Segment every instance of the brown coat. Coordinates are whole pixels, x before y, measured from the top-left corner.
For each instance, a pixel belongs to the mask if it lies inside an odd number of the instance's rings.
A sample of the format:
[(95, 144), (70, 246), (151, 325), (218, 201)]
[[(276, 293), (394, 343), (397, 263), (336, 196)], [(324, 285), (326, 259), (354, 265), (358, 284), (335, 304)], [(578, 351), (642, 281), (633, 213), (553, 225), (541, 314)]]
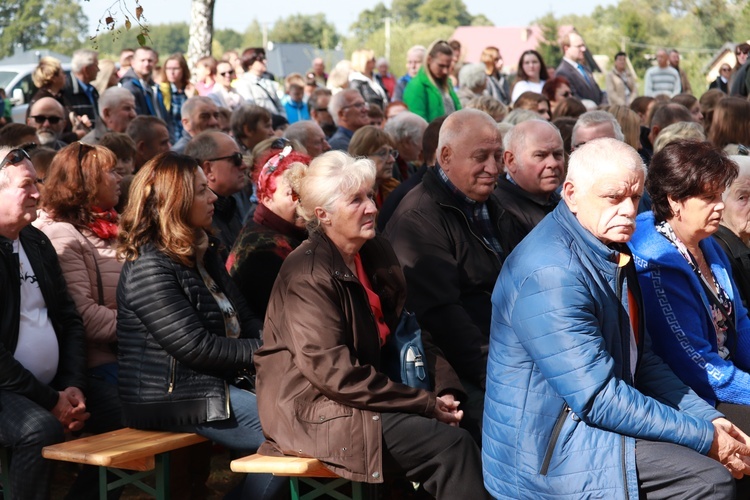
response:
[[(382, 443), (381, 412), (402, 412), (433, 416), (436, 394), (448, 393), (463, 394), (456, 375), (425, 334), (424, 340), (428, 354), (428, 366), (435, 381), (435, 394), (393, 382), (380, 372), (380, 346), (378, 332), (363, 287), (345, 264), (343, 258), (331, 241), (323, 235), (314, 234), (285, 260), (271, 295), (263, 333), (264, 345), (255, 355), (258, 407), (266, 440), (259, 452), (264, 454), (314, 457), (322, 461), (337, 475), (359, 482), (382, 482)], [(365, 243), (360, 252), (364, 268), (381, 300), (385, 319), (393, 332), (405, 300), (405, 281), (396, 256), (386, 240), (377, 237)]]

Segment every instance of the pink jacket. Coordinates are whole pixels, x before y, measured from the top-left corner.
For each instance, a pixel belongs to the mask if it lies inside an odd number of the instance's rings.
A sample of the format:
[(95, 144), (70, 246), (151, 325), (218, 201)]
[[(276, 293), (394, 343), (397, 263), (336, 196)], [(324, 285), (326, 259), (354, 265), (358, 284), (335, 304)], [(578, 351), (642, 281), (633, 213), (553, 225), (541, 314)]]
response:
[[(115, 241), (103, 240), (88, 230), (81, 233), (71, 224), (52, 220), (46, 212), (40, 210), (39, 217), (33, 224), (47, 235), (56, 250), (69, 292), (84, 323), (87, 352), (87, 367), (94, 367), (107, 363), (118, 362), (110, 344), (116, 341), (116, 320), (117, 316), (116, 291), (122, 264), (116, 257)], [(103, 305), (99, 304), (99, 288), (97, 282), (97, 265), (101, 276)]]

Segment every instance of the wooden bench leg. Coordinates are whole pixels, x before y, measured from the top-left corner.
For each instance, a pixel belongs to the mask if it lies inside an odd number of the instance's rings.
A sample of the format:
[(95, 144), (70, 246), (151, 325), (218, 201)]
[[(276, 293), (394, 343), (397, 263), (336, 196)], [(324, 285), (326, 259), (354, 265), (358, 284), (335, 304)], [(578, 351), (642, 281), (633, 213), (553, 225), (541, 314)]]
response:
[[(100, 500), (107, 500), (107, 492), (127, 485), (132, 485), (150, 495), (154, 496), (158, 500), (170, 500), (169, 468), (170, 456), (169, 452), (155, 455), (155, 469), (152, 471), (147, 471), (131, 473), (117, 468), (99, 467), (99, 494)], [(155, 475), (155, 487), (152, 487), (141, 480), (152, 475)], [(107, 476), (108, 471), (120, 478), (110, 483)]]

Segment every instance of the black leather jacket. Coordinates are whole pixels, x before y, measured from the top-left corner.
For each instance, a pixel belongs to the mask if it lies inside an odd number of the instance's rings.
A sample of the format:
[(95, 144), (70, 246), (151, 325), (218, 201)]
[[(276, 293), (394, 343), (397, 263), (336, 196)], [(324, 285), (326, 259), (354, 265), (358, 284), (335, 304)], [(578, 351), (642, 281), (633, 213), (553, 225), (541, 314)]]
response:
[(48, 238), (40, 231), (32, 226), (27, 226), (20, 233), (20, 241), (34, 271), (59, 343), (59, 364), (55, 379), (48, 385), (41, 382), (13, 357), (18, 341), (20, 320), (20, 283), (18, 263), (13, 253), (12, 241), (0, 236), (0, 308), (0, 389), (22, 395), (47, 409), (52, 409), (58, 401), (58, 391), (72, 386), (85, 391), (85, 371), (84, 330), (82, 321), (68, 292), (55, 250)]
[(203, 261), (208, 272), (233, 305), (240, 321), (241, 339), (226, 338), (224, 317), (217, 303), (195, 267), (188, 267), (172, 259), (151, 245), (144, 245), (138, 258), (124, 264), (117, 290), (118, 316), (117, 324), (119, 372), (119, 388), (125, 424), (131, 427), (165, 429), (175, 426), (229, 419), (228, 385), (239, 373), (252, 370), (254, 353), (260, 346), (260, 331), (262, 324), (250, 311), (245, 301), (228, 275), (216, 252), (217, 241), (213, 238)]

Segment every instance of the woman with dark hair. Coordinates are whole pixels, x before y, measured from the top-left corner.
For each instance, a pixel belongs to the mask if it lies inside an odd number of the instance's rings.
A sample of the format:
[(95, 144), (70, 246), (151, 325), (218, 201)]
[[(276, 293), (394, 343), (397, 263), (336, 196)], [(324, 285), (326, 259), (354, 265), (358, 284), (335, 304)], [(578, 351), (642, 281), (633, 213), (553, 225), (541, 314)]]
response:
[(366, 126), (357, 130), (353, 136), (348, 149), (349, 154), (355, 157), (367, 157), (373, 162), (376, 168), (374, 191), (374, 199), (375, 205), (379, 209), (390, 194), (401, 182), (393, 178), (393, 170), (398, 154), (393, 138), (381, 128), (373, 126)]
[(561, 76), (559, 77), (555, 77), (547, 80), (542, 88), (542, 93), (549, 101), (553, 115), (558, 104), (572, 95), (569, 82), (566, 77)]
[(685, 93), (675, 95), (671, 99), (671, 101), (683, 105), (689, 110), (694, 121), (703, 126), (704, 118), (699, 101), (694, 95)]
[(437, 40), (428, 47), (425, 57), (425, 61), (415, 77), (408, 83), (404, 91), (403, 100), (410, 111), (420, 116), (429, 122), (436, 118), (461, 109), (460, 101), (454, 91), (449, 78), (449, 74), (453, 59), (453, 51), (448, 43), (443, 40)]
[(562, 99), (556, 106), (552, 114), (553, 119), (564, 117), (568, 117), (577, 118), (581, 115), (586, 112), (586, 108), (580, 99), (573, 96), (571, 96)]
[(550, 121), (552, 117), (550, 110), (550, 102), (544, 95), (531, 91), (527, 91), (520, 95), (516, 100), (512, 109), (524, 109), (535, 112), (541, 116), (545, 120)]
[(187, 99), (197, 95), (197, 91), (190, 81), (191, 75), (187, 62), (181, 53), (176, 53), (169, 56), (164, 63), (161, 70), (161, 81), (160, 86), (162, 93), (165, 107), (171, 118), (173, 129), (175, 133), (175, 142), (179, 140), (184, 134), (181, 111), (182, 106)]
[(271, 79), (265, 77), (267, 70), (265, 49), (261, 48), (249, 48), (242, 52), (242, 66), (244, 73), (235, 81), (235, 89), (247, 102), (253, 103), (266, 109), (271, 113), (286, 116), (286, 111), (280, 100), (281, 89), (278, 83)]
[(719, 101), (727, 96), (725, 93), (717, 89), (711, 89), (702, 94), (699, 100), (702, 115), (704, 118), (703, 122), (705, 134), (709, 134), (711, 125), (713, 120), (713, 112)]
[(463, 415), (456, 401), (465, 396), (452, 369), (424, 336), (426, 367), (435, 386), (429, 391), (392, 381), (381, 369), (385, 364), (383, 345), (396, 329), (406, 297), (405, 280), (398, 260), (388, 241), (375, 235), (376, 207), (371, 197), (377, 170), (370, 159), (355, 159), (343, 152), (330, 151), (313, 159), (309, 167), (298, 163), (292, 169), (291, 184), (299, 199), (298, 211), (308, 227), (309, 238), (285, 259), (271, 294), (264, 327), (264, 347), (257, 353), (258, 407), (267, 439), (260, 451), (264, 454), (317, 457), (327, 469), (349, 480), (376, 484), (400, 476), (419, 483), (433, 498), (488, 498), (482, 484), (480, 452), (467, 431), (457, 426)]
[[(260, 332), (262, 324), (252, 313), (227, 273), (217, 251), (218, 241), (209, 235), (216, 196), (208, 187), (206, 176), (193, 158), (169, 151), (158, 155), (144, 165), (135, 176), (130, 191), (131, 202), (122, 217), (118, 253), (125, 261), (117, 291), (118, 314), (117, 325), (119, 372), (119, 390), (124, 424), (135, 428), (197, 433), (229, 448), (244, 453), (253, 453), (263, 441), (253, 386), (253, 355), (261, 345)], [(283, 478), (252, 474), (247, 476), (242, 486), (245, 498), (274, 498), (284, 484)]]
[(738, 175), (738, 167), (724, 152), (707, 142), (679, 141), (667, 145), (652, 157), (645, 186), (652, 199), (652, 211), (637, 216), (636, 230), (630, 243), (635, 259), (645, 310), (643, 315), (649, 330), (657, 333), (652, 336), (654, 351), (664, 359), (684, 382), (746, 432), (750, 429), (750, 322), (731, 275), (731, 265), (721, 248), (711, 236), (719, 229), (724, 205), (722, 194)]
[(735, 97), (724, 97), (718, 102), (713, 110), (712, 122), (708, 136), (708, 140), (714, 145), (720, 148), (726, 148), (729, 153), (736, 154), (738, 145), (746, 146), (750, 145), (750, 110), (750, 102), (743, 98)]
[(511, 101), (514, 105), (520, 95), (528, 91), (542, 93), (542, 89), (545, 83), (549, 78), (548, 72), (542, 56), (535, 50), (527, 50), (520, 56), (517, 68), (516, 80), (512, 89)]
[(311, 157), (292, 150), (291, 145), (281, 150), (271, 150), (262, 156), (262, 167), (256, 180), (258, 204), (250, 220), (244, 226), (239, 234), (226, 263), (227, 270), (253, 311), (260, 316), (264, 317), (273, 285), (285, 258), (304, 241), (307, 235), (303, 223), (296, 213), (298, 202), (293, 195), (287, 172), (289, 168), (297, 162), (309, 164)]

